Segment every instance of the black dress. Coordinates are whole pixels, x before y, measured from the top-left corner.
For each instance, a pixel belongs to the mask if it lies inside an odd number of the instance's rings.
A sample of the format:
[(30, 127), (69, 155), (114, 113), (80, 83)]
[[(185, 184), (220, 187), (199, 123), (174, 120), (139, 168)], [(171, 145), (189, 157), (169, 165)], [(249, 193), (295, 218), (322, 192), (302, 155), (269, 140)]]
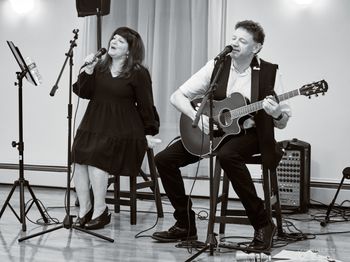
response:
[(154, 135), (158, 133), (159, 125), (159, 120), (158, 115), (153, 104), (152, 85), (150, 76), (147, 70), (143, 66), (137, 69), (133, 70), (129, 78), (125, 78), (113, 77), (110, 71), (104, 72), (99, 72), (96, 70), (91, 76), (83, 72), (79, 75), (78, 81), (73, 85), (73, 90), (80, 98), (90, 99), (89, 103), (84, 116), (75, 136), (72, 149), (72, 162), (93, 166), (115, 175), (120, 174), (139, 172), (147, 146), (145, 135)]

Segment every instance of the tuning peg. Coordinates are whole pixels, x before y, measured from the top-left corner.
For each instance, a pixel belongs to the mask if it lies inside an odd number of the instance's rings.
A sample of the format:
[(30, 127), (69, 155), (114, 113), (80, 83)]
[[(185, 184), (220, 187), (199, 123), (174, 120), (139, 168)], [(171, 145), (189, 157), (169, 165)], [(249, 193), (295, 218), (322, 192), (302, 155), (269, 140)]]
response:
[(308, 98), (311, 99), (311, 96), (309, 94)]

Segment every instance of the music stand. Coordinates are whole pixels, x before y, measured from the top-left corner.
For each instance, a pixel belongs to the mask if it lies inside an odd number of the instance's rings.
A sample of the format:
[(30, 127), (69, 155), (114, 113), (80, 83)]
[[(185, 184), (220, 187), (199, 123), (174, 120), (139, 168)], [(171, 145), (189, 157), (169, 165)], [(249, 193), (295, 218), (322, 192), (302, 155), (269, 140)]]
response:
[[(19, 142), (12, 141), (12, 147), (17, 147), (19, 154), (19, 179), (15, 181), (11, 190), (0, 212), (0, 218), (8, 205), (22, 225), (22, 231), (26, 231), (26, 223), (25, 218), (27, 213), (32, 206), (31, 204), (26, 212), (25, 208), (24, 193), (24, 188), (26, 186), (32, 197), (33, 201), (36, 205), (45, 223), (48, 223), (48, 220), (39, 204), (39, 203), (33, 191), (30, 186), (28, 181), (24, 179), (24, 158), (23, 125), (23, 108), (22, 81), (24, 77), (32, 84), (36, 86), (38, 85), (30, 71), (17, 46), (14, 45), (12, 41), (6, 41), (13, 54), (20, 68), (21, 72), (16, 72), (17, 77), (17, 81), (14, 85), (18, 86), (19, 126)], [(19, 186), (20, 190), (19, 192), (20, 198), (20, 217), (18, 215), (9, 202), (17, 186)]]

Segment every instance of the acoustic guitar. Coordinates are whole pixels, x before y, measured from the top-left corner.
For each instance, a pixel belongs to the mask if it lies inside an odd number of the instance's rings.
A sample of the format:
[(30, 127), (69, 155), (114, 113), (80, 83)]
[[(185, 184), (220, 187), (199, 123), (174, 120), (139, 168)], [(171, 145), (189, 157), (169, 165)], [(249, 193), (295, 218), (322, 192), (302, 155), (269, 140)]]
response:
[[(244, 131), (242, 124), (243, 120), (250, 117), (252, 113), (256, 112), (263, 109), (262, 100), (248, 104), (244, 96), (239, 93), (232, 93), (231, 96), (219, 101), (213, 100), (213, 120), (219, 129), (214, 131), (213, 145), (212, 146), (214, 152), (225, 138), (232, 135), (237, 135)], [(180, 121), (180, 133), (183, 144), (187, 151), (194, 155), (205, 157), (210, 153), (210, 137), (206, 134), (198, 127), (192, 127), (192, 119), (185, 114), (181, 114)], [(324, 80), (304, 85), (300, 88), (277, 96), (277, 101), (283, 101), (299, 95), (303, 95), (311, 98), (312, 95), (318, 96), (319, 93), (325, 94), (328, 89), (328, 83)], [(209, 100), (204, 107), (203, 114), (209, 116)], [(194, 99), (191, 104), (194, 108), (202, 99)]]

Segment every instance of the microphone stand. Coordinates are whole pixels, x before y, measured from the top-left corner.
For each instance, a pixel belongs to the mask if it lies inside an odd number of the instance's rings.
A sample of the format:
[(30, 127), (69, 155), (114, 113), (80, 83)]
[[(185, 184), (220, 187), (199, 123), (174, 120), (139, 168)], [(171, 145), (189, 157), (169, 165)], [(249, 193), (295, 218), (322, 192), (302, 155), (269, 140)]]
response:
[(70, 215), (70, 193), (71, 189), (70, 185), (71, 165), (72, 164), (71, 157), (71, 136), (72, 132), (71, 128), (72, 112), (72, 79), (73, 57), (73, 49), (76, 45), (76, 41), (78, 37), (79, 29), (73, 30), (74, 35), (74, 39), (70, 41), (70, 46), (69, 51), (65, 54), (66, 58), (63, 65), (58, 78), (55, 84), (50, 93), (50, 96), (54, 96), (55, 92), (58, 88), (58, 83), (68, 59), (69, 59), (70, 63), (69, 62), (70, 67), (69, 82), (69, 91), (68, 114), (68, 152), (67, 157), (68, 155), (67, 162), (67, 200), (66, 215), (63, 221), (62, 225), (28, 236), (18, 239), (19, 242), (50, 232), (63, 228), (70, 229), (75, 229), (95, 236), (113, 243), (114, 239), (109, 238), (105, 236), (98, 234), (76, 226), (73, 223), (73, 215)]
[(211, 257), (214, 253), (214, 249), (217, 245), (217, 241), (214, 234), (214, 225), (215, 221), (216, 205), (215, 201), (218, 192), (214, 192), (214, 182), (213, 161), (214, 157), (213, 150), (213, 136), (214, 129), (213, 110), (213, 94), (217, 86), (217, 82), (218, 78), (222, 71), (225, 57), (223, 57), (215, 62), (220, 64), (219, 65), (218, 69), (212, 81), (206, 94), (203, 99), (199, 108), (197, 111), (195, 118), (192, 124), (192, 127), (197, 128), (199, 119), (208, 100), (209, 100), (209, 148), (209, 170), (210, 192), (210, 202), (209, 217), (207, 233), (207, 238), (204, 247), (195, 254), (186, 260), (185, 262), (191, 261), (197, 257), (202, 253), (209, 249)]

